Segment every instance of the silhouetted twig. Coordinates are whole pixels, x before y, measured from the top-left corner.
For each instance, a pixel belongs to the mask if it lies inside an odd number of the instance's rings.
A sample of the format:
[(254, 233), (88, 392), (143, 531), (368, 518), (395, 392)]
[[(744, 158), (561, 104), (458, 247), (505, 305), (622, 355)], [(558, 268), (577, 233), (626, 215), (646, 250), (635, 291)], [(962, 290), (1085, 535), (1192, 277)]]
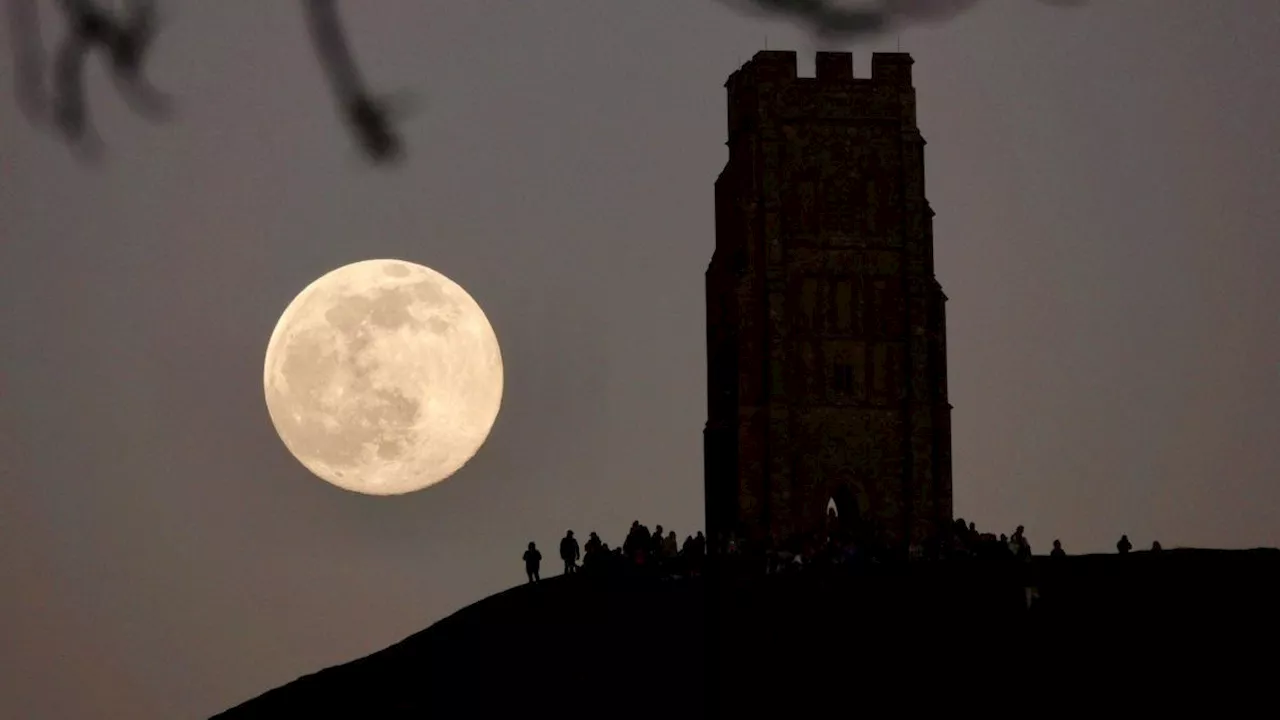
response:
[(888, 7), (892, 0), (882, 0), (879, 7), (847, 7), (831, 0), (722, 0), (742, 11), (776, 15), (789, 16), (806, 24), (818, 35), (825, 37), (853, 37), (878, 32), (887, 26), (891, 13)]
[[(914, 22), (944, 20), (958, 15), (977, 4), (979, 0), (863, 0), (857, 2), (850, 0), (720, 0), (745, 12), (789, 17), (805, 25), (817, 36), (826, 39), (842, 39), (849, 40), (886, 31), (896, 21)], [(1039, 0), (1043, 3), (1063, 7), (1083, 6), (1088, 0)]]
[(333, 0), (304, 0), (310, 27), (317, 54), (347, 121), (356, 135), (364, 153), (375, 163), (384, 163), (399, 159), (402, 150), (399, 138), (392, 127), (390, 113), (384, 103), (373, 98), (364, 84), (355, 63)]
[(45, 121), (48, 99), (44, 88), (45, 64), (45, 50), (41, 41), (37, 7), (34, 0), (9, 0), (7, 7), (16, 78), (15, 94), (19, 108), (33, 124), (41, 124)]
[(95, 48), (105, 53), (115, 82), (122, 96), (136, 112), (153, 120), (161, 119), (167, 114), (168, 106), (167, 98), (149, 84), (145, 76), (143, 66), (155, 35), (156, 12), (153, 0), (129, 0), (120, 16), (97, 6), (92, 0), (61, 0), (60, 4), (66, 20), (67, 34), (59, 48), (55, 61), (53, 121), (65, 136), (74, 143), (83, 141), (88, 130), (83, 83), (84, 62)]
[[(19, 106), (34, 125), (50, 121), (69, 142), (83, 147), (91, 131), (83, 86), (85, 61), (94, 50), (103, 51), (119, 93), (137, 113), (154, 120), (168, 116), (169, 100), (147, 81), (143, 65), (157, 33), (155, 0), (127, 0), (121, 13), (102, 8), (93, 0), (58, 0), (66, 25), (66, 35), (57, 48), (52, 67), (52, 98), (46, 89), (47, 54), (41, 43), (36, 0), (6, 0), (16, 71), (16, 95)], [(334, 0), (304, 0), (303, 4), (318, 57), (344, 115), (364, 154), (375, 163), (387, 163), (401, 157), (401, 142), (393, 127), (387, 103), (373, 97), (365, 86), (354, 62)]]
[[(94, 48), (106, 53), (118, 91), (137, 113), (155, 120), (166, 116), (169, 106), (167, 98), (147, 82), (142, 68), (156, 33), (155, 0), (126, 0), (122, 14), (104, 10), (92, 0), (59, 0), (68, 29), (55, 58), (52, 120), (66, 138), (80, 144), (89, 130), (83, 88), (84, 61)], [(388, 103), (371, 95), (356, 68), (334, 0), (303, 0), (316, 52), (344, 116), (365, 155), (375, 163), (388, 163), (400, 158), (403, 146), (393, 127)], [(956, 15), (979, 0), (882, 0), (869, 6), (846, 5), (837, 0), (721, 0), (742, 9), (792, 17), (807, 24), (820, 36), (850, 38), (885, 31), (894, 19), (923, 20)], [(35, 0), (9, 0), (9, 18), (17, 78), (16, 94), (20, 107), (33, 123), (41, 123), (48, 115), (45, 88), (45, 53), (41, 44)], [(1087, 0), (1039, 0), (1048, 4), (1073, 7)]]

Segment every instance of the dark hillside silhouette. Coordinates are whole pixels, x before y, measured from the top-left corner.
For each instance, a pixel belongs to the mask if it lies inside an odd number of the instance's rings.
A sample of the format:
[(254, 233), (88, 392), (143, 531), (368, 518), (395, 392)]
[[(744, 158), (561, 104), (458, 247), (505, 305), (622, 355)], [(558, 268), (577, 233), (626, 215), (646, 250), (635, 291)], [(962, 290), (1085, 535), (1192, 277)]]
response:
[[(702, 586), (689, 583), (635, 583), (601, 581), (583, 575), (550, 578), (487, 598), (374, 655), (305, 677), (216, 717), (222, 718), (329, 717), (376, 718), (411, 717), (503, 717), (523, 713), (548, 713), (562, 718), (580, 716), (617, 717), (641, 709), (655, 717), (688, 717), (701, 712), (704, 657), (695, 653), (703, 644)], [(670, 705), (672, 697), (689, 699), (690, 716)], [(649, 690), (653, 677), (670, 674), (657, 691)]]
[(715, 581), (709, 578), (665, 580), (579, 574), (521, 587), (488, 598), (377, 654), (310, 675), (218, 715), (223, 720), (287, 717), (502, 717), (526, 712), (562, 718), (835, 717), (844, 709), (949, 703), (954, 688), (995, 694), (1050, 692), (1037, 702), (1138, 699), (1149, 709), (1177, 704), (1183, 698), (1151, 684), (1160, 676), (1193, 672), (1197, 680), (1181, 692), (1217, 695), (1227, 705), (1252, 693), (1246, 679), (1266, 670), (1278, 638), (1280, 551), (1169, 550), (1126, 554), (1034, 559), (1031, 573), (1040, 597), (1028, 608), (1022, 574), (1006, 567), (932, 563), (875, 570), (859, 575), (804, 572)]

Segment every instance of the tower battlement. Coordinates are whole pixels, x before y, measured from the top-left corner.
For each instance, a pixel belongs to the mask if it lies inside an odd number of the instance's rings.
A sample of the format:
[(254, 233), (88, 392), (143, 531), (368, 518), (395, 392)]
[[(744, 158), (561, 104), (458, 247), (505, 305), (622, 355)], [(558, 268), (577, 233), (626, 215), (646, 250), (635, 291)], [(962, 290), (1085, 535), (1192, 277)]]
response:
[(909, 53), (892, 52), (873, 52), (871, 78), (855, 78), (852, 52), (817, 51), (815, 58), (815, 77), (801, 77), (798, 72), (796, 51), (774, 51), (766, 50), (757, 52), (747, 63), (729, 76), (725, 86), (731, 88), (737, 82), (764, 81), (782, 82), (800, 80), (816, 80), (823, 83), (855, 81), (910, 86), (912, 82), (911, 67), (914, 62)]
[(725, 85), (729, 96), (730, 139), (739, 130), (750, 128), (769, 120), (787, 121), (791, 119), (829, 120), (874, 118), (901, 121), (915, 128), (916, 107), (912, 76), (913, 59), (906, 53), (873, 53), (870, 78), (855, 77), (852, 52), (816, 52), (814, 77), (799, 76), (796, 51), (759, 51), (730, 76)]

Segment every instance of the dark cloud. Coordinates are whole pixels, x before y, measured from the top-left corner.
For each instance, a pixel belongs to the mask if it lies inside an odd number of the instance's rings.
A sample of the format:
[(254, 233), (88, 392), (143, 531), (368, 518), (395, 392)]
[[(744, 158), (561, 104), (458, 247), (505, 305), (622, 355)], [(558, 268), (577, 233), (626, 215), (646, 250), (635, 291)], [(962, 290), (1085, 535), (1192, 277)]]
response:
[[(720, 0), (726, 4), (743, 12), (760, 16), (781, 16), (790, 18), (821, 37), (851, 39), (878, 34), (901, 26), (922, 22), (944, 21), (956, 17), (977, 4), (981, 0), (864, 0), (860, 2), (853, 0)], [(1082, 6), (1086, 0), (1036, 0), (1044, 4), (1065, 7)]]

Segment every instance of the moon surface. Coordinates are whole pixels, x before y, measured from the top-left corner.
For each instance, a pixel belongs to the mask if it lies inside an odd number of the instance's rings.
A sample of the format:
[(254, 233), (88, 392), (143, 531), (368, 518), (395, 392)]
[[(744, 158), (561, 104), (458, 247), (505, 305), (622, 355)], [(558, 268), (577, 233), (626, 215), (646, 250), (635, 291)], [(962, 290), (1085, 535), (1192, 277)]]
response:
[(345, 490), (374, 495), (396, 495), (419, 490), (449, 478), (471, 459), (487, 439), (498, 414), (503, 391), (503, 365), (496, 335), (482, 309), (463, 288), (435, 270), (405, 261), (380, 259), (353, 263), (327, 273), (306, 287), (285, 309), (270, 338), (265, 356), (264, 393), (271, 421), (288, 450), (315, 475)]

